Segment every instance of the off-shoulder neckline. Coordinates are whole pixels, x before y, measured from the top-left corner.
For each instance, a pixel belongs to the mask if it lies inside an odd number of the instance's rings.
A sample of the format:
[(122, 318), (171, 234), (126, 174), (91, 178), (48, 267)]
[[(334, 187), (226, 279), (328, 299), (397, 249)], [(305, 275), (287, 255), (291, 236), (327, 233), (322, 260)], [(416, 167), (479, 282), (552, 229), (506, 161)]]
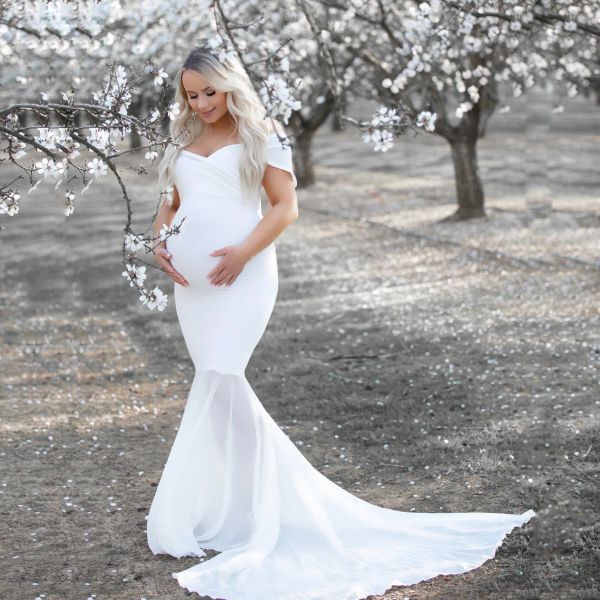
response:
[[(179, 151), (182, 153), (185, 153), (196, 158), (201, 159), (208, 160), (216, 154), (222, 150), (232, 147), (241, 146), (241, 143), (235, 143), (233, 144), (229, 144), (216, 149), (216, 150), (207, 156), (202, 155), (198, 153), (183, 149)], [(281, 135), (275, 130), (269, 133), (267, 137), (274, 135)], [(284, 137), (287, 137), (287, 134), (280, 134)]]

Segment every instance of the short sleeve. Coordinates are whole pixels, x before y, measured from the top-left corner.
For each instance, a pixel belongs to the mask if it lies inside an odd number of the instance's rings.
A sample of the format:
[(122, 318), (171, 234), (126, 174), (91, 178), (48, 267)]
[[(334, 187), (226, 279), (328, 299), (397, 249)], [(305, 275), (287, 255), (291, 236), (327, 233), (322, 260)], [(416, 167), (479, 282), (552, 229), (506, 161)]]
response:
[[(293, 170), (292, 151), (288, 137), (284, 135), (271, 132), (268, 137), (267, 146), (267, 163), (275, 167), (288, 171), (292, 176), (294, 188), (297, 188), (297, 180)], [(280, 140), (280, 135), (284, 139)]]

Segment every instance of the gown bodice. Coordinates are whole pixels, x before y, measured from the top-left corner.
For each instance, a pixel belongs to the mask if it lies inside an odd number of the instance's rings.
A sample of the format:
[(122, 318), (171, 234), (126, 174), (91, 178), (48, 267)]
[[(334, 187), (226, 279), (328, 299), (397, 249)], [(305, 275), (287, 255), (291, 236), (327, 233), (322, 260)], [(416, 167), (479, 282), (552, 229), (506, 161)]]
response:
[[(242, 191), (239, 164), (242, 148), (241, 144), (231, 144), (218, 149), (207, 157), (182, 149), (174, 165), (174, 181), (181, 201), (172, 221), (172, 225), (181, 225), (180, 232), (167, 238), (166, 246), (172, 255), (171, 264), (189, 281), (203, 287), (207, 284), (205, 276), (221, 260), (221, 256), (209, 256), (212, 251), (225, 246), (241, 244), (263, 217), (259, 192), (253, 197), (246, 197)], [(249, 261), (240, 275), (240, 279), (255, 279), (272, 280), (276, 278), (275, 244), (271, 243)], [(267, 139), (267, 164), (286, 170), (290, 173), (295, 188), (297, 183), (293, 168), (291, 149), (285, 135), (283, 145), (276, 132), (272, 132)]]

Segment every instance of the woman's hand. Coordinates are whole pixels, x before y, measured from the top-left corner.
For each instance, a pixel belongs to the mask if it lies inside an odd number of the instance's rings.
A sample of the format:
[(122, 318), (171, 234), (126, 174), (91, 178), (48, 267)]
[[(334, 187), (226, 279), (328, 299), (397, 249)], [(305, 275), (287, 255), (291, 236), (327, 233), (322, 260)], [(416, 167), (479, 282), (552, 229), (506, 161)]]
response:
[(223, 283), (229, 286), (234, 282), (243, 269), (250, 258), (250, 256), (247, 251), (243, 246), (232, 246), (227, 246), (214, 251), (209, 255), (214, 256), (224, 255), (221, 261), (206, 275), (213, 285), (222, 285)]
[(153, 251), (155, 256), (156, 261), (162, 270), (175, 282), (187, 287), (189, 283), (182, 275), (175, 270), (170, 261), (172, 254), (169, 252), (164, 243), (163, 243), (156, 246)]

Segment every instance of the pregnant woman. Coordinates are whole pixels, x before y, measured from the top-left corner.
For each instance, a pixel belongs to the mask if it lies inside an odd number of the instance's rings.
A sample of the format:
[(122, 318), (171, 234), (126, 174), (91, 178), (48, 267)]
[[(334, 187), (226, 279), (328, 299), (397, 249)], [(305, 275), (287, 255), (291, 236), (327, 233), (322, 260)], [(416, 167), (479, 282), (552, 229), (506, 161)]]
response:
[[(264, 118), (265, 111), (240, 63), (234, 59), (218, 60), (208, 49), (193, 49), (178, 72), (175, 86), (180, 112), (171, 123), (171, 134), (178, 147), (168, 148), (160, 166), (161, 190), (172, 184), (174, 190), (160, 208), (155, 225), (156, 233), (165, 224), (181, 228), (156, 249), (156, 260), (173, 282), (177, 317), (196, 371), (182, 419), (149, 511), (146, 538), (153, 554), (205, 557), (207, 548), (221, 553), (173, 575), (181, 586), (202, 596), (228, 600), (356, 600), (384, 592), (393, 585), (408, 585), (443, 574), (457, 574), (476, 568), (493, 556), (506, 535), (535, 515), (533, 509), (519, 514), (471, 512), (457, 513), (426, 513), (402, 512), (373, 505), (349, 493), (318, 472), (268, 414), (245, 378), (245, 368), (267, 325), (279, 289), (275, 239), (298, 215), (290, 145), (280, 124)], [(260, 202), (261, 185), (271, 207), (263, 218)]]

